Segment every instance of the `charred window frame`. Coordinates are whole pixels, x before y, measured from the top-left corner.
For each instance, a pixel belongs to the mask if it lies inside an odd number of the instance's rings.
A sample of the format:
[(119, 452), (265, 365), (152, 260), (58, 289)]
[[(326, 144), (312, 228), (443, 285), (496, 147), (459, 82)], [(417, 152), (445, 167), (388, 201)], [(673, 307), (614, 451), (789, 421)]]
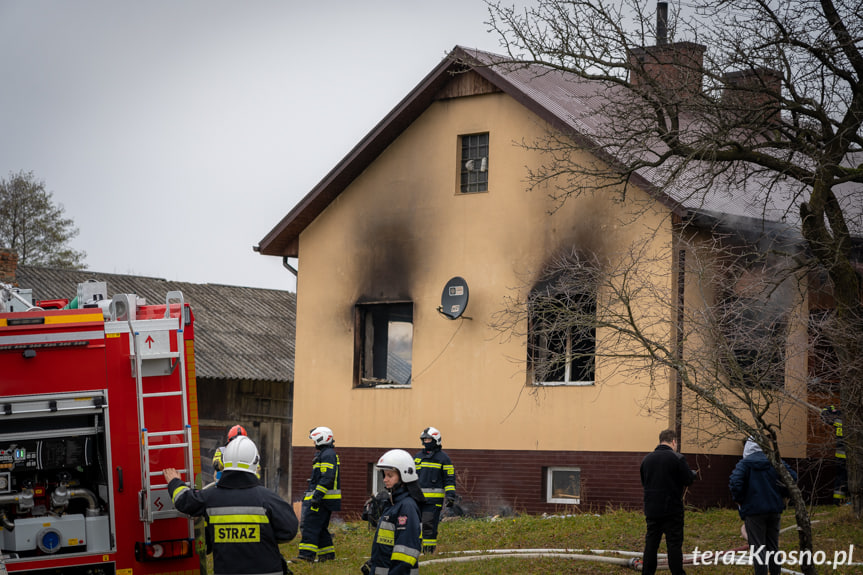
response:
[(841, 376), (839, 368), (839, 356), (829, 336), (833, 323), (833, 315), (830, 310), (817, 309), (810, 311), (808, 326), (809, 352), (808, 363), (809, 385), (811, 391), (838, 392), (841, 381)]
[(476, 134), (460, 135), (460, 194), (488, 192), (489, 138), (489, 132)]
[(387, 302), (383, 303), (365, 303), (357, 304), (355, 310), (355, 352), (354, 387), (410, 387), (412, 367), (413, 310), (413, 302)]
[(596, 296), (593, 290), (559, 292), (547, 286), (534, 289), (529, 300), (529, 338), (528, 353), (529, 371), (533, 385), (551, 386), (558, 385), (593, 385), (595, 378), (596, 330)]
[(787, 314), (774, 309), (767, 303), (755, 298), (745, 297), (728, 297), (721, 303), (722, 315), (720, 325), (726, 345), (722, 359), (731, 386), (765, 389), (779, 389), (785, 385), (785, 366), (787, 341), (789, 328)]

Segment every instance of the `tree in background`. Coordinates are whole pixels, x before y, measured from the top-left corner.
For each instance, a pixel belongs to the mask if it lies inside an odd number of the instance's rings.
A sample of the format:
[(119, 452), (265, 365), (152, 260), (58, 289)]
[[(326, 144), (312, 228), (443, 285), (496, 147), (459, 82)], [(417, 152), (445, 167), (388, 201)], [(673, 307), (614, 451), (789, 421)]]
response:
[(52, 202), (52, 193), (46, 191), (44, 182), (36, 179), (32, 172), (9, 173), (9, 179), (0, 179), (0, 246), (11, 248), (17, 252), (19, 265), (39, 265), (75, 269), (84, 269), (85, 252), (75, 250), (69, 246), (69, 241), (79, 233), (72, 219), (65, 218), (63, 205)]
[[(635, 175), (650, 173), (649, 181), (658, 189), (687, 194), (690, 205), (710, 206), (740, 190), (748, 194), (748, 207), (754, 221), (780, 222), (795, 228), (804, 241), (805, 251), (797, 255), (799, 264), (807, 267), (810, 277), (821, 277), (833, 299), (822, 334), (830, 339), (835, 355), (840, 402), (843, 412), (849, 493), (856, 516), (863, 518), (863, 306), (860, 270), (854, 260), (854, 237), (863, 233), (863, 41), (863, 21), (858, 0), (802, 0), (790, 3), (779, 0), (694, 0), (669, 18), (667, 3), (659, 3), (655, 12), (640, 0), (539, 0), (531, 7), (519, 9), (488, 1), (491, 28), (498, 33), (511, 62), (540, 65), (602, 84), (602, 100), (592, 112), (603, 116), (602, 133), (589, 134), (591, 144), (573, 134), (550, 134), (545, 142), (525, 142), (525, 146), (545, 153), (549, 163), (530, 174), (531, 186), (545, 185), (560, 202), (582, 194), (623, 190)], [(578, 163), (578, 151), (586, 146), (604, 162)], [(769, 444), (769, 432), (759, 443)]]

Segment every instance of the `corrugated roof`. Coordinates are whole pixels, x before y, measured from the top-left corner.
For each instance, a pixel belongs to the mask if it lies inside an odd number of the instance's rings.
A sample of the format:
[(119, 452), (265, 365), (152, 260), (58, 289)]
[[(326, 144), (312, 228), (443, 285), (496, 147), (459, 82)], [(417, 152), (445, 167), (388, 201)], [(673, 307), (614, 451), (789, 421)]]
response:
[(32, 289), (34, 299), (75, 298), (78, 284), (91, 279), (106, 282), (108, 295), (134, 293), (146, 299), (149, 304), (163, 304), (168, 291), (180, 290), (195, 316), (197, 377), (207, 378), (293, 382), (296, 311), (296, 295), (288, 291), (213, 284), (200, 284), (170, 281), (158, 278), (42, 267), (19, 266), (15, 275), (19, 287)]
[[(573, 74), (540, 66), (507, 63), (503, 56), (458, 46), (425, 77), (369, 134), (264, 237), (257, 248), (263, 255), (297, 256), (299, 235), (399, 134), (434, 102), (439, 91), (453, 76), (453, 72), (464, 69), (468, 62), (472, 70), (548, 122), (588, 148), (598, 149), (597, 143), (609, 133), (610, 119), (602, 110), (617, 99), (611, 97), (620, 89), (598, 81), (582, 79)], [(805, 185), (791, 180), (775, 181), (771, 174), (749, 173), (746, 178), (733, 179), (732, 174), (713, 177), (710, 194), (694, 194), (700, 179), (711, 172), (706, 169), (700, 175), (696, 164), (691, 162), (686, 173), (688, 179), (680, 178), (671, 186), (663, 186), (664, 175), (674, 167), (670, 163), (660, 167), (638, 170), (632, 182), (649, 192), (671, 209), (683, 213), (693, 210), (710, 212), (721, 215), (780, 223), (799, 229), (799, 202), (808, 195)], [(846, 185), (835, 188), (854, 234), (863, 234), (863, 204), (860, 200), (861, 186)], [(599, 151), (599, 157), (612, 165), (619, 165), (619, 158)], [(657, 141), (643, 147), (648, 153), (661, 151), (663, 144)]]

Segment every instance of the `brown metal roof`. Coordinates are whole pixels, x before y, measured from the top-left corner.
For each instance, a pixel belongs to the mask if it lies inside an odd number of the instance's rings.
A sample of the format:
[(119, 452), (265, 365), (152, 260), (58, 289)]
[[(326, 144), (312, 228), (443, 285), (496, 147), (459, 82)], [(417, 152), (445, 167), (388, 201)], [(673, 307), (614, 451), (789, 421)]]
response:
[(195, 315), (196, 361), (197, 377), (204, 378), (293, 382), (296, 308), (296, 297), (294, 293), (286, 291), (214, 284), (200, 284), (170, 281), (158, 278), (31, 266), (20, 266), (15, 273), (19, 287), (32, 289), (34, 298), (40, 300), (75, 297), (78, 284), (91, 279), (106, 282), (108, 297), (122, 293), (133, 293), (145, 298), (149, 304), (164, 303), (168, 291), (180, 290)]
[[(264, 237), (255, 249), (265, 255), (297, 257), (299, 234), (411, 123), (437, 99), (441, 90), (452, 78), (453, 73), (468, 68), (539, 116), (553, 127), (592, 150), (601, 149), (595, 144), (608, 130), (608, 118), (600, 111), (609, 101), (610, 92), (618, 89), (604, 83), (580, 78), (573, 74), (539, 66), (511, 62), (502, 56), (458, 46), (425, 77), (370, 133)], [(706, 211), (733, 216), (785, 223), (794, 227), (800, 195), (806, 187), (793, 181), (775, 182), (762, 175), (754, 175), (743, 181), (712, 178), (717, 185), (709, 194), (692, 194), (700, 177), (711, 172), (698, 173), (697, 165), (691, 163), (688, 177), (679, 179), (673, 186), (659, 187), (665, 176), (675, 166), (671, 164), (639, 170), (630, 181), (650, 193), (669, 208), (681, 215), (689, 211)], [(853, 230), (863, 233), (863, 208), (853, 205), (855, 192), (839, 189), (842, 201)], [(617, 158), (600, 151), (599, 158), (613, 166), (621, 164)], [(662, 142), (650, 145), (654, 152), (661, 152)]]

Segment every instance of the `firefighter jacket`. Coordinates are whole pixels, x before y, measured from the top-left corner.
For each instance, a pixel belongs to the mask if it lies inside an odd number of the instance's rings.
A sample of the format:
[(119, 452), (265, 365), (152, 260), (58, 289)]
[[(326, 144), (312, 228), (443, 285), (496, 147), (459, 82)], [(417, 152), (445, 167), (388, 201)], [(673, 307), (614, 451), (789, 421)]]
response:
[(456, 499), (455, 485), (456, 481), (454, 467), (449, 457), (439, 446), (435, 445), (430, 451), (424, 450), (417, 453), (414, 458), (418, 477), (418, 481), (427, 502), (441, 505), (445, 497), (451, 499)]
[(338, 455), (332, 445), (318, 447), (313, 462), (312, 474), (308, 484), (308, 489), (304, 495), (304, 502), (312, 507), (316, 507), (322, 504), (331, 511), (339, 511), (341, 507), (340, 474), (340, 464)]
[(835, 450), (835, 457), (838, 459), (846, 459), (845, 444), (844, 439), (842, 414), (841, 410), (832, 405), (827, 408), (822, 409), (821, 414), (822, 420), (834, 427), (836, 441)]
[(400, 485), (392, 495), (393, 505), (386, 510), (379, 520), (372, 547), (370, 571), (372, 575), (417, 575), (419, 570), (418, 561), (421, 549), (421, 522), (419, 505), (404, 486)]
[(200, 490), (190, 488), (179, 479), (170, 480), (168, 489), (175, 507), (182, 513), (193, 516), (203, 516), (206, 523), (206, 539), (212, 545), (214, 575), (283, 575), (283, 561), (278, 544), (292, 540), (298, 531), (298, 521), (291, 505), (273, 492), (260, 485), (254, 474), (241, 471), (227, 470), (220, 481), (212, 487)]

